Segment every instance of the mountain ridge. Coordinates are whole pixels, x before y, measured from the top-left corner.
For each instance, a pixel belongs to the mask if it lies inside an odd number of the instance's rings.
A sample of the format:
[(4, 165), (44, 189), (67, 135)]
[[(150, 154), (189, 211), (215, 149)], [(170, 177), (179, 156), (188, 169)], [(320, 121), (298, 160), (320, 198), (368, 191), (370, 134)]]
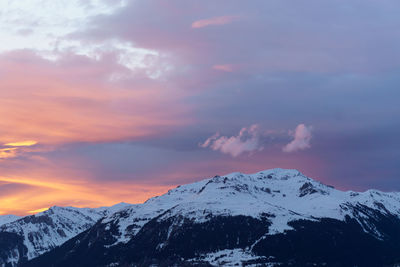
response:
[[(314, 180), (295, 170), (288, 170), (276, 168), (251, 174), (237, 172), (222, 176), (216, 176), (193, 183), (176, 187), (162, 195), (151, 198), (141, 204), (122, 204), (117, 208), (108, 210), (102, 215), (97, 213), (100, 208), (90, 211), (96, 213), (97, 218), (60, 244), (58, 243), (22, 261), (22, 265), (33, 266), (47, 266), (50, 262), (56, 266), (66, 266), (80, 260), (88, 266), (106, 266), (159, 264), (164, 261), (172, 263), (220, 265), (222, 260), (227, 264), (249, 264), (257, 262), (265, 264), (283, 264), (289, 260), (304, 263), (321, 263), (321, 259), (315, 258), (311, 255), (307, 258), (291, 258), (291, 254), (282, 256), (279, 247), (286, 242), (293, 243), (292, 247), (300, 246), (299, 236), (314, 232), (310, 240), (322, 234), (326, 235), (326, 242), (341, 252), (347, 245), (337, 248), (334, 243), (347, 238), (340, 233), (346, 233), (353, 242), (368, 251), (373, 247), (387, 249), (390, 260), (398, 260), (392, 254), (400, 240), (400, 193), (369, 190), (364, 192), (342, 191)], [(325, 262), (340, 261), (339, 255), (332, 259), (326, 256)], [(358, 244), (356, 240), (365, 240), (364, 244)], [(387, 260), (379, 258), (378, 264)], [(276, 247), (269, 247), (272, 241)], [(356, 257), (352, 261), (359, 264)], [(2, 232), (10, 233), (9, 229)], [(293, 240), (287, 238), (293, 235)], [(323, 241), (316, 239), (316, 243)]]
[[(21, 217), (15, 216), (11, 216), (8, 221), (0, 225), (0, 266), (12, 262), (16, 263), (22, 261), (26, 261), (36, 257), (62, 244), (66, 241), (89, 228), (101, 218), (127, 205), (124, 203), (120, 203), (110, 207), (90, 208), (62, 207), (54, 206), (45, 211), (32, 215)], [(8, 251), (1, 246), (2, 242), (8, 243)]]

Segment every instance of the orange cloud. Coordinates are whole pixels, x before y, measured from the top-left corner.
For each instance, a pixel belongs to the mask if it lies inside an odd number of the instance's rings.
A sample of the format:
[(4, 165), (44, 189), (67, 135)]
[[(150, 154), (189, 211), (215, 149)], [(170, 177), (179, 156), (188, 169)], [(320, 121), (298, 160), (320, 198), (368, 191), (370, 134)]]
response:
[(0, 149), (0, 159), (4, 159), (16, 157), (17, 153), (17, 148), (2, 148), (4, 149)]
[(18, 142), (8, 143), (4, 144), (4, 146), (19, 147), (23, 147), (36, 145), (39, 142), (35, 141), (22, 141)]
[(21, 141), (23, 142), (19, 142), (7, 143), (2, 146), (5, 146), (7, 148), (1, 148), (0, 151), (0, 159), (4, 159), (17, 157), (20, 153), (26, 150), (25, 148), (33, 146), (37, 144), (37, 142), (35, 141)]
[[(37, 143), (46, 144), (62, 144), (70, 142), (103, 142), (121, 140), (132, 140), (153, 135), (159, 135), (169, 128), (189, 123), (191, 119), (186, 115), (188, 110), (184, 104), (181, 93), (174, 93), (175, 88), (168, 88), (164, 83), (143, 78), (131, 80), (129, 84), (121, 82), (113, 82), (108, 79), (114, 71), (127, 71), (117, 64), (112, 67), (112, 62), (93, 61), (87, 58), (74, 56), (54, 62), (47, 61), (27, 52), (20, 52), (0, 56), (0, 130), (0, 141), (14, 147), (32, 145)], [(34, 140), (36, 141), (18, 142), (14, 140)], [(3, 151), (3, 156), (11, 151)]]
[(237, 16), (220, 16), (218, 17), (217, 17), (205, 19), (194, 21), (191, 26), (193, 27), (191, 28), (201, 28), (214, 25), (223, 25), (228, 24), (240, 18)]
[[(98, 142), (106, 142), (136, 140), (163, 135), (179, 126), (192, 123), (189, 110), (182, 99), (186, 96), (163, 81), (153, 80), (139, 72), (135, 73), (117, 64), (111, 59), (92, 60), (82, 56), (67, 55), (54, 62), (43, 59), (30, 52), (22, 51), (5, 54), (0, 54), (0, 142), (0, 172), (0, 214), (11, 214), (24, 215), (41, 210), (52, 205), (86, 207), (94, 207), (114, 204), (121, 201), (134, 203), (141, 202), (152, 196), (166, 191), (167, 186), (162, 186), (116, 181), (95, 181), (90, 171), (74, 171), (72, 162), (66, 162), (64, 167), (57, 165), (36, 152), (55, 150), (67, 143)], [(125, 73), (126, 80), (113, 80), (109, 78), (117, 72)]]

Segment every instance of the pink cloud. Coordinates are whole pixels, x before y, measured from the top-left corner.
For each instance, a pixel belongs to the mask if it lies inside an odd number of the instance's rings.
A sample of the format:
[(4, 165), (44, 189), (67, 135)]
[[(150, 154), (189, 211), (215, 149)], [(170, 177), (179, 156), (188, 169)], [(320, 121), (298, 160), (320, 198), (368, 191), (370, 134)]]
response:
[(310, 141), (312, 137), (311, 131), (312, 127), (311, 126), (307, 126), (303, 124), (299, 124), (296, 128), (294, 133), (293, 135), (294, 139), (289, 143), (285, 146), (283, 147), (283, 151), (288, 153), (306, 149), (311, 148)]
[(236, 157), (243, 153), (247, 152), (251, 152), (264, 149), (260, 141), (259, 125), (255, 124), (247, 128), (242, 128), (237, 136), (225, 137), (227, 136), (221, 136), (217, 133), (209, 138), (202, 144), (199, 145), (204, 148), (209, 147), (215, 151), (219, 151), (225, 154), (229, 154), (233, 157)]
[(222, 16), (218, 17), (215, 17), (206, 19), (198, 20), (192, 23), (192, 28), (201, 28), (213, 25), (223, 25), (228, 24), (239, 18), (238, 16)]
[(230, 64), (224, 64), (222, 65), (214, 65), (212, 68), (215, 70), (227, 72), (233, 72), (234, 70), (234, 66)]
[[(111, 59), (104, 59), (96, 61), (83, 56), (75, 56), (67, 54), (56, 62), (47, 61), (37, 56), (32, 52), (19, 51), (0, 55), (0, 74), (7, 73), (0, 80), (0, 129), (1, 127), (0, 139), (2, 143), (12, 143), (33, 140), (42, 144), (61, 144), (73, 142), (103, 142), (119, 140), (134, 140), (162, 134), (169, 129), (183, 125), (192, 119), (188, 116), (184, 118), (178, 114), (187, 109), (180, 104), (180, 98), (175, 95), (176, 89), (159, 82), (147, 78), (139, 73), (134, 73), (142, 79), (129, 79), (129, 85), (122, 82), (108, 80), (111, 74), (127, 71)], [(2, 152), (4, 157), (12, 155), (10, 149)]]

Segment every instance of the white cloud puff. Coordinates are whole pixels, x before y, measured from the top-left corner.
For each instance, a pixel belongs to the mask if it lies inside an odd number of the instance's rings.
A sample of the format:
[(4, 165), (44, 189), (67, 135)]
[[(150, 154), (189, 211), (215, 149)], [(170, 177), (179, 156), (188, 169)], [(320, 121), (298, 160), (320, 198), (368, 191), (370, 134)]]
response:
[(311, 132), (312, 128), (311, 126), (307, 126), (303, 124), (299, 124), (296, 128), (293, 134), (294, 139), (289, 143), (283, 147), (283, 151), (288, 153), (306, 149), (311, 148), (310, 141), (312, 137), (312, 133)]
[(243, 153), (248, 152), (258, 151), (263, 149), (260, 139), (260, 132), (259, 127), (256, 123), (248, 128), (242, 128), (237, 136), (233, 136), (229, 137), (225, 136), (221, 136), (217, 133), (209, 138), (203, 143), (199, 145), (204, 148), (209, 147), (215, 151), (219, 151), (225, 154), (229, 154), (233, 157), (237, 157)]

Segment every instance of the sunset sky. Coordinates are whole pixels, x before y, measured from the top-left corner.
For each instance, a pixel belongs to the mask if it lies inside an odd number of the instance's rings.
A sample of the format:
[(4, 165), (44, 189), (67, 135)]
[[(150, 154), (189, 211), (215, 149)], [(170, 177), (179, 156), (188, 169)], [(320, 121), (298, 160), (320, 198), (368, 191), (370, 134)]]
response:
[(313, 178), (346, 190), (363, 190), (374, 188), (387, 191), (400, 190), (400, 0), (315, 0), (299, 1), (277, 0), (242, 1), (132, 0), (0, 0), (0, 214), (31, 214), (53, 205), (94, 207), (124, 202), (137, 203), (177, 185), (236, 171), (251, 173), (275, 167), (296, 169)]

